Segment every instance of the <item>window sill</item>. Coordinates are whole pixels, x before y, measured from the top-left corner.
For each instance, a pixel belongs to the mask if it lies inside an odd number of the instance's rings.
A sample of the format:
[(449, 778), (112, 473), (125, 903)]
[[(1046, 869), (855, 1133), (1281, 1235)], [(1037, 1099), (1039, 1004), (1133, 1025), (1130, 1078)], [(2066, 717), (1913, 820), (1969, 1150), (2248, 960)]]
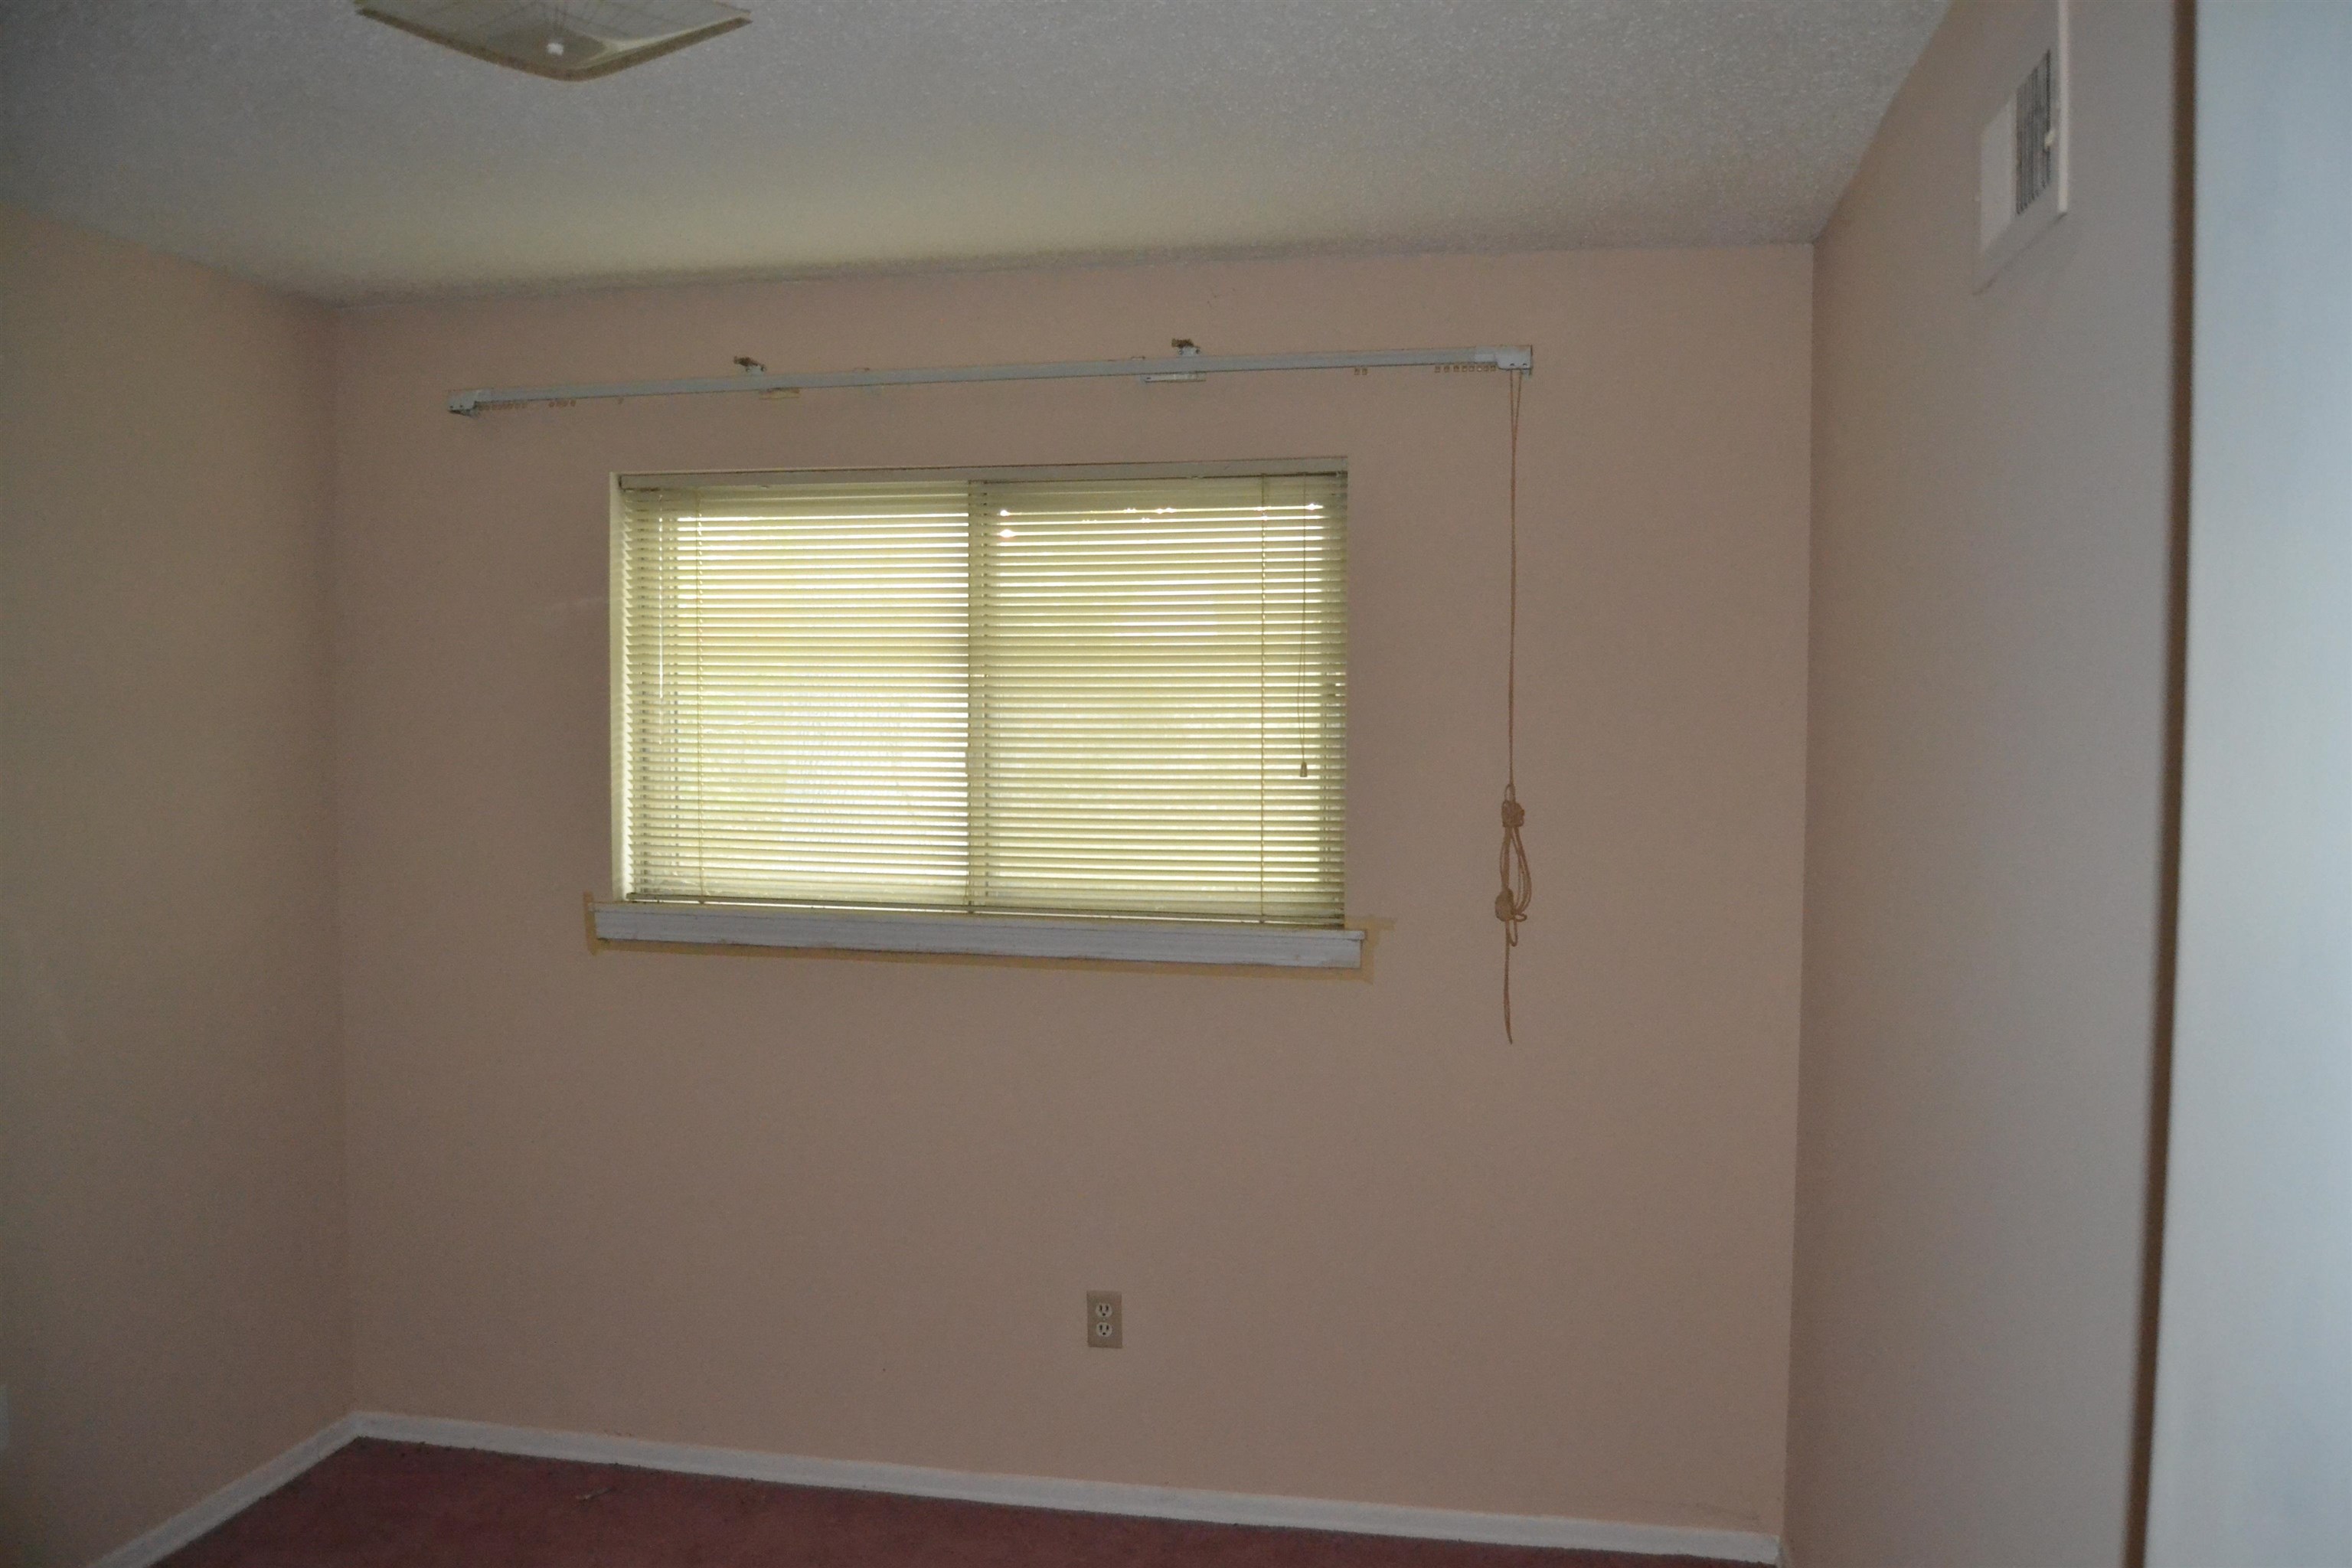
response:
[(593, 929), (599, 941), (703, 946), (737, 946), (823, 952), (1083, 960), (1192, 965), (1355, 970), (1362, 967), (1362, 931), (1230, 923), (816, 910), (744, 905), (624, 902), (593, 905)]

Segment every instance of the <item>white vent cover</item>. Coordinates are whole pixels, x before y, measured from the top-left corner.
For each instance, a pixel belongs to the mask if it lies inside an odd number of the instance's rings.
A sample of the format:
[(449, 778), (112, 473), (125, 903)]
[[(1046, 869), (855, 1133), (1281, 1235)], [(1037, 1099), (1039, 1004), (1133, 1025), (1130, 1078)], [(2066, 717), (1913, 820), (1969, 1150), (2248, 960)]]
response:
[(580, 80), (605, 75), (744, 25), (751, 17), (734, 7), (709, 0), (356, 0), (361, 14), (482, 59), (558, 80)]
[(1980, 133), (1977, 289), (1986, 288), (2007, 264), (2068, 210), (2068, 0), (2043, 0), (2031, 9), (2011, 68), (2001, 78), (1999, 99)]

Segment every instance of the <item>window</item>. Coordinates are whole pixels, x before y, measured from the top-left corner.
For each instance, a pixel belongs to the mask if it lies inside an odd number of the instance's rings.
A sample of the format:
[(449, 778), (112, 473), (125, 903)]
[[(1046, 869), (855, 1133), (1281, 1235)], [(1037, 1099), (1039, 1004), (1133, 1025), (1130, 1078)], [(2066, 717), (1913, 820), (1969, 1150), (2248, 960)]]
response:
[(1360, 933), (1339, 931), (1343, 915), (1345, 476), (1328, 464), (1244, 471), (1117, 468), (625, 478), (616, 491), (614, 542), (615, 865), (623, 904), (598, 911), (600, 934), (671, 940), (1353, 966)]

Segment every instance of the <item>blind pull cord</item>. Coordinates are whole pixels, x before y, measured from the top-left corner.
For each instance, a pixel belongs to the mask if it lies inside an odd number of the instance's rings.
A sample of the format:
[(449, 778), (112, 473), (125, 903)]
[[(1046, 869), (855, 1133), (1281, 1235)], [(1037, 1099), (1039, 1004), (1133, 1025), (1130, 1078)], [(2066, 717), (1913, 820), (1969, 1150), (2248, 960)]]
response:
[(1532, 898), (1532, 875), (1520, 831), (1527, 816), (1516, 792), (1516, 668), (1518, 552), (1517, 521), (1517, 473), (1524, 373), (1515, 369), (1508, 372), (1509, 471), (1508, 506), (1509, 570), (1507, 673), (1507, 781), (1500, 809), (1503, 835), (1499, 858), (1500, 889), (1493, 907), (1504, 931), (1502, 1000), (1507, 1041), (1513, 1041), (1510, 982), (1512, 956)]

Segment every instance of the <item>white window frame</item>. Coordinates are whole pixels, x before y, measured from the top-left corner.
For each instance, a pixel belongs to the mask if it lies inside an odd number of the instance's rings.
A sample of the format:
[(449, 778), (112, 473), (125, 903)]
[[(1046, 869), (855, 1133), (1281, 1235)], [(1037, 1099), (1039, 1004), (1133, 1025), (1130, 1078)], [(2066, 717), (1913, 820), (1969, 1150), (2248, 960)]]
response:
[[(1126, 917), (877, 910), (815, 906), (633, 900), (591, 903), (591, 930), (598, 942), (669, 948), (753, 948), (818, 953), (950, 956), (1332, 971), (1361, 970), (1366, 935), (1362, 929)], [(849, 468), (613, 474), (609, 489), (616, 518), (623, 504), (623, 484), (641, 488), (784, 483), (821, 475), (946, 479), (1083, 479), (1103, 478), (1216, 478), (1348, 471), (1344, 458), (1202, 463), (862, 469)], [(623, 833), (619, 819), (621, 705), (626, 700), (624, 653), (616, 613), (610, 649), (614, 731), (614, 876), (617, 884)]]

